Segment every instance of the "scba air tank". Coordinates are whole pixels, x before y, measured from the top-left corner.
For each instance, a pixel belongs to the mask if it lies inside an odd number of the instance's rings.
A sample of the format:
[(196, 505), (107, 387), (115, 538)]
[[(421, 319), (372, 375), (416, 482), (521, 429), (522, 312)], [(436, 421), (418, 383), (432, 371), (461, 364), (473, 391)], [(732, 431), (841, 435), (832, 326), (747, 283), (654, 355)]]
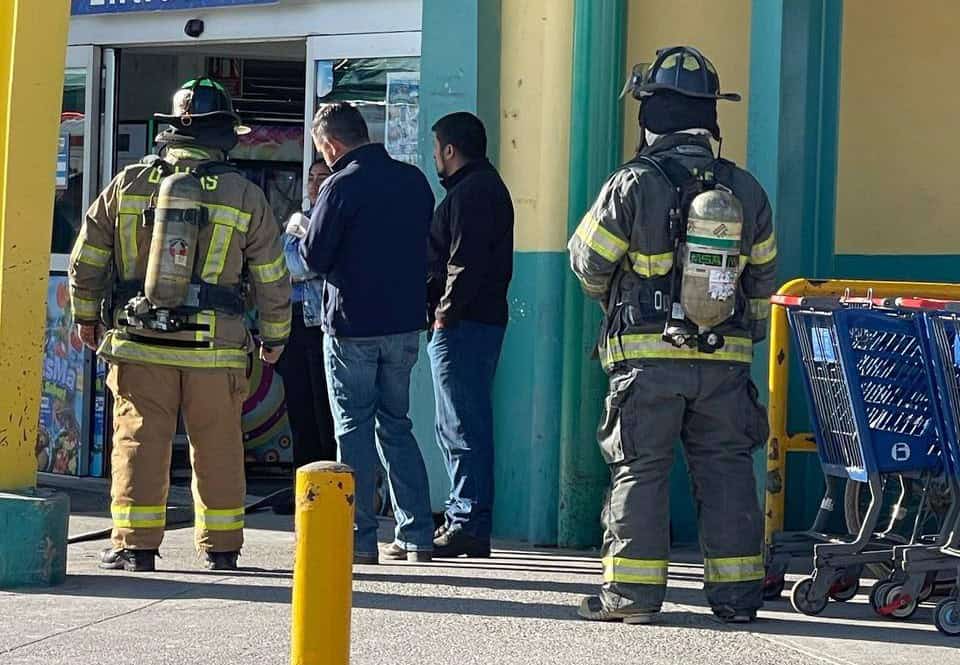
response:
[(736, 288), (740, 273), (740, 251), (743, 220), (742, 203), (728, 190), (719, 187), (699, 193), (691, 202), (687, 219), (686, 239), (682, 262), (681, 303), (686, 316), (703, 330), (709, 330), (724, 322), (734, 314), (736, 303)]
[(202, 216), (202, 190), (200, 180), (188, 173), (175, 173), (164, 178), (159, 187), (145, 280), (145, 296), (155, 308), (173, 309), (182, 306), (187, 298), (192, 277)]

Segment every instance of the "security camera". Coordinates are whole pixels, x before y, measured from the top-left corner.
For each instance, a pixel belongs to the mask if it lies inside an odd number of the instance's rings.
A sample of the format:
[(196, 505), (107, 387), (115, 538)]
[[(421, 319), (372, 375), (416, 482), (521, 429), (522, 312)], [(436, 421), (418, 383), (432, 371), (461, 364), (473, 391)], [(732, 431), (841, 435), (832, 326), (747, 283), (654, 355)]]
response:
[(189, 19), (184, 28), (184, 33), (191, 38), (199, 38), (203, 33), (205, 28), (204, 21), (200, 19)]

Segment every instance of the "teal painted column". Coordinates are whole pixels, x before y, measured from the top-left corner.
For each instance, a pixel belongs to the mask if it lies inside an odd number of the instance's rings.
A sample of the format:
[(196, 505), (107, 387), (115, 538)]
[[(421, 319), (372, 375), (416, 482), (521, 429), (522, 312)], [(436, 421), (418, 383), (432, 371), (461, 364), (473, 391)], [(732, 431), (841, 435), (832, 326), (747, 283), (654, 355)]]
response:
[(753, 0), (750, 101), (748, 139), (748, 166), (767, 190), (774, 208), (779, 250), (778, 264), (781, 281), (797, 276), (830, 277), (834, 266), (834, 217), (836, 188), (842, 10), (842, 0)]
[[(830, 277), (835, 275), (834, 234), (843, 2), (839, 0), (754, 0), (752, 8), (751, 71), (748, 141), (748, 167), (768, 192), (774, 213), (778, 245), (778, 277), (780, 284), (796, 277)], [(814, 456), (805, 454), (791, 455), (786, 515), (788, 528), (805, 528), (815, 513), (823, 488), (822, 473)], [(810, 429), (809, 419), (799, 372), (793, 371), (790, 379), (789, 427), (793, 432)], [(766, 393), (767, 359), (765, 344), (755, 357), (754, 378)], [(765, 474), (765, 463), (761, 460), (761, 474)]]
[[(514, 259), (514, 278), (509, 292), (510, 318), (494, 386), (495, 481), (494, 536), (521, 539), (540, 545), (554, 545), (557, 540), (559, 406), (562, 292), (563, 256), (549, 252), (516, 252)], [(420, 137), (422, 162), (439, 198), (443, 195), (433, 168), (433, 123), (447, 113), (466, 110), (476, 113), (486, 124), (490, 159), (496, 164), (499, 151), (501, 4), (499, 0), (424, 0), (422, 21)], [(428, 467), (433, 508), (441, 511), (450, 485), (434, 439), (434, 408), (429, 362), (423, 352), (413, 373), (411, 391), (411, 418)]]
[(457, 111), (474, 112), (486, 125), (491, 160), (495, 162), (498, 153), (499, 123), (500, 20), (501, 0), (422, 0), (421, 77), (419, 122), (421, 165), (433, 184), (438, 197), (442, 193), (433, 166), (433, 135), (430, 127), (442, 116)]
[[(571, 125), (569, 211), (568, 230), (571, 235), (605, 180), (620, 161), (622, 141), (622, 106), (617, 97), (624, 80), (626, 0), (575, 0)], [(607, 384), (598, 361), (592, 357), (601, 313), (595, 303), (586, 301), (577, 282), (568, 271), (565, 283), (564, 306), (563, 377), (558, 538), (560, 546), (583, 547), (598, 544), (601, 536), (599, 518), (603, 496), (610, 477), (596, 445), (596, 431)]]
[[(434, 166), (432, 125), (440, 118), (452, 112), (467, 111), (477, 114), (486, 125), (491, 155), (496, 155), (499, 132), (499, 110), (500, 0), (422, 0), (421, 68), (419, 134), (421, 167), (430, 181), (439, 204), (443, 194)], [(444, 462), (435, 441), (434, 428), (435, 418), (433, 388), (429, 362), (425, 349), (425, 336), (421, 336), (421, 355), (412, 372), (410, 413), (415, 435), (425, 458), (430, 484), (432, 509), (437, 512), (442, 511), (449, 488)]]

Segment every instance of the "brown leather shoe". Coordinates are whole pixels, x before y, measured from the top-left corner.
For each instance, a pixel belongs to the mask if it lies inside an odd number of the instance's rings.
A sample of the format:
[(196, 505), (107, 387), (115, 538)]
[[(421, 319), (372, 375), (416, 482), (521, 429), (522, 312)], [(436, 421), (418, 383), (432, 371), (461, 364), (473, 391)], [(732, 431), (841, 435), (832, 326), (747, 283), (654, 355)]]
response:
[(381, 548), (380, 553), (383, 558), (389, 560), (405, 560), (409, 562), (421, 563), (430, 562), (432, 559), (432, 551), (407, 550), (395, 542)]

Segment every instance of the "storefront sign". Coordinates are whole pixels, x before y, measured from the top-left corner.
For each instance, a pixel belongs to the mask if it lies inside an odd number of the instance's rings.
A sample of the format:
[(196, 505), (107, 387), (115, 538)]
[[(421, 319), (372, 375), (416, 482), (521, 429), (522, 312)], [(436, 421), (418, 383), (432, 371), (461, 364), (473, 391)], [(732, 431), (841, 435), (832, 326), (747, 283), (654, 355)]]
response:
[(142, 11), (179, 10), (189, 10), (222, 7), (276, 3), (279, 0), (71, 0), (71, 14), (76, 15), (105, 14)]

